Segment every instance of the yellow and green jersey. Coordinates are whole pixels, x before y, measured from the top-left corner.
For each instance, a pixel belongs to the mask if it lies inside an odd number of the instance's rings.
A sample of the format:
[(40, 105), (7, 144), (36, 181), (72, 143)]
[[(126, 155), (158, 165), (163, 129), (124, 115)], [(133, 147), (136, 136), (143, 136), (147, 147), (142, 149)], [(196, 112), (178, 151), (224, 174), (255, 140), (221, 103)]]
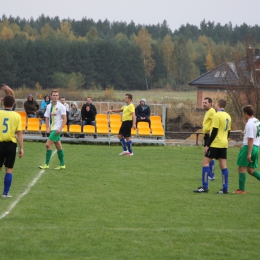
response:
[(212, 119), (212, 129), (215, 128), (219, 129), (218, 130), (218, 132), (215, 138), (211, 144), (210, 147), (219, 148), (228, 148), (228, 132), (230, 131), (231, 127), (231, 118), (229, 114), (227, 112), (223, 111), (217, 111), (219, 112), (215, 113)]
[(17, 140), (15, 135), (17, 131), (22, 131), (22, 125), (21, 116), (17, 113), (15, 111), (7, 110), (0, 110), (0, 142), (10, 142), (17, 143)]
[(210, 131), (211, 131), (212, 127), (212, 118), (216, 112), (214, 108), (210, 108), (205, 114), (204, 116), (203, 125), (203, 133), (206, 134)]
[(43, 115), (46, 117), (50, 119), (49, 122), (51, 130), (58, 130), (62, 125), (63, 121), (62, 116), (65, 115), (66, 115), (66, 108), (63, 104), (58, 101), (55, 105), (53, 104), (51, 104), (47, 105), (45, 114)]
[(133, 120), (132, 113), (136, 112), (135, 111), (135, 105), (134, 107), (133, 103), (128, 104), (130, 105), (126, 105), (121, 108), (123, 110), (122, 117), (122, 121), (129, 121)]

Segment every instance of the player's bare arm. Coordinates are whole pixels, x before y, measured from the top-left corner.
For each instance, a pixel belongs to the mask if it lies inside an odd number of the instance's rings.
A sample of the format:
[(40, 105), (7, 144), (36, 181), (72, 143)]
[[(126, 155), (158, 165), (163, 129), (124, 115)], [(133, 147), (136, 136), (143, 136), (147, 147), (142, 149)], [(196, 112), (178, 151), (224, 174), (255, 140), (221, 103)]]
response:
[(133, 123), (132, 128), (135, 129), (136, 129), (136, 116), (134, 111), (132, 114), (132, 119)]
[(124, 110), (120, 109), (111, 109), (113, 110), (108, 110), (107, 113), (108, 114), (115, 112), (122, 112)]
[(46, 129), (46, 133), (50, 133), (50, 130), (49, 119), (47, 116), (45, 119)]
[(253, 138), (248, 138), (248, 153), (247, 158), (248, 162), (252, 162), (251, 158), (251, 154), (253, 146)]
[(17, 137), (17, 139), (19, 147), (18, 157), (21, 158), (22, 158), (23, 154), (24, 154), (23, 145), (23, 133), (22, 131), (18, 131), (17, 133), (16, 131)]

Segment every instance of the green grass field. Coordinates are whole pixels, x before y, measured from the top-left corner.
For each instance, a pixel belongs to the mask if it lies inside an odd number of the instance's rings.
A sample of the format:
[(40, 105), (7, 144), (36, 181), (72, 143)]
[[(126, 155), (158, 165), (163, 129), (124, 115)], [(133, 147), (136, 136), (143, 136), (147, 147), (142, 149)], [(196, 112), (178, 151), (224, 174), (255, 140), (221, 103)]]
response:
[[(221, 188), (220, 170), (217, 166), (216, 181), (209, 184), (209, 194), (196, 194), (191, 191), (200, 185), (203, 147), (194, 147), (134, 146), (134, 156), (117, 156), (122, 149), (118, 145), (110, 146), (63, 144), (67, 169), (62, 171), (52, 170), (58, 163), (57, 153), (53, 157), (49, 169), (45, 171), (39, 170), (37, 166), (44, 163), (45, 151), (44, 143), (25, 142), (25, 157), (16, 161), (13, 182), (10, 193), (13, 199), (0, 199), (0, 259), (152, 259), (258, 259), (259, 255), (258, 248), (260, 233), (259, 210), (260, 184), (255, 178), (247, 176), (247, 195), (219, 195), (214, 193)], [(228, 157), (230, 191), (237, 189), (236, 157), (239, 148), (229, 148)], [(1, 176), (5, 174), (2, 169)]]

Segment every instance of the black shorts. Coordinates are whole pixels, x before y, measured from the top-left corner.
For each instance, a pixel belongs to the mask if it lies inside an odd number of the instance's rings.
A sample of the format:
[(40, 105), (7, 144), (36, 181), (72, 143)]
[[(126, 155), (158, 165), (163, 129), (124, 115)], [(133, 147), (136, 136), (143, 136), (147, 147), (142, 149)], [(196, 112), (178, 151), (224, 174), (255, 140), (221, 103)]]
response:
[(215, 159), (213, 158), (217, 159), (221, 158), (223, 159), (227, 159), (227, 148), (219, 148), (209, 147), (207, 153), (204, 155), (208, 158)]
[(16, 156), (16, 152), (17, 144), (12, 142), (0, 142), (0, 166), (1, 168), (4, 164), (6, 168), (13, 168), (15, 161)]
[(121, 126), (119, 130), (119, 134), (123, 135), (125, 137), (131, 137), (131, 130), (133, 122), (132, 120), (130, 121), (123, 121)]

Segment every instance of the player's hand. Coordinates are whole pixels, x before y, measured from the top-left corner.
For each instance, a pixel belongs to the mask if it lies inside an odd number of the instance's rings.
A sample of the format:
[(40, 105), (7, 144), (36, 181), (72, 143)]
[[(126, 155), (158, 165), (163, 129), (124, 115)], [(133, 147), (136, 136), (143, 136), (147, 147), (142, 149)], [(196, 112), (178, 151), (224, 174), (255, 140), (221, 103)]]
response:
[(133, 124), (132, 127), (135, 131), (136, 129), (136, 124)]
[(112, 110), (108, 110), (107, 113), (108, 114), (112, 113)]
[(251, 154), (247, 156), (248, 163), (249, 161), (251, 163), (252, 162), (251, 158)]
[(19, 149), (18, 157), (21, 158), (22, 158), (22, 157), (24, 153), (23, 149)]
[(204, 148), (204, 154), (206, 154), (208, 150), (208, 148), (210, 147), (206, 146)]
[(59, 135), (61, 133), (62, 129), (61, 128), (57, 130), (56, 131), (56, 135)]

